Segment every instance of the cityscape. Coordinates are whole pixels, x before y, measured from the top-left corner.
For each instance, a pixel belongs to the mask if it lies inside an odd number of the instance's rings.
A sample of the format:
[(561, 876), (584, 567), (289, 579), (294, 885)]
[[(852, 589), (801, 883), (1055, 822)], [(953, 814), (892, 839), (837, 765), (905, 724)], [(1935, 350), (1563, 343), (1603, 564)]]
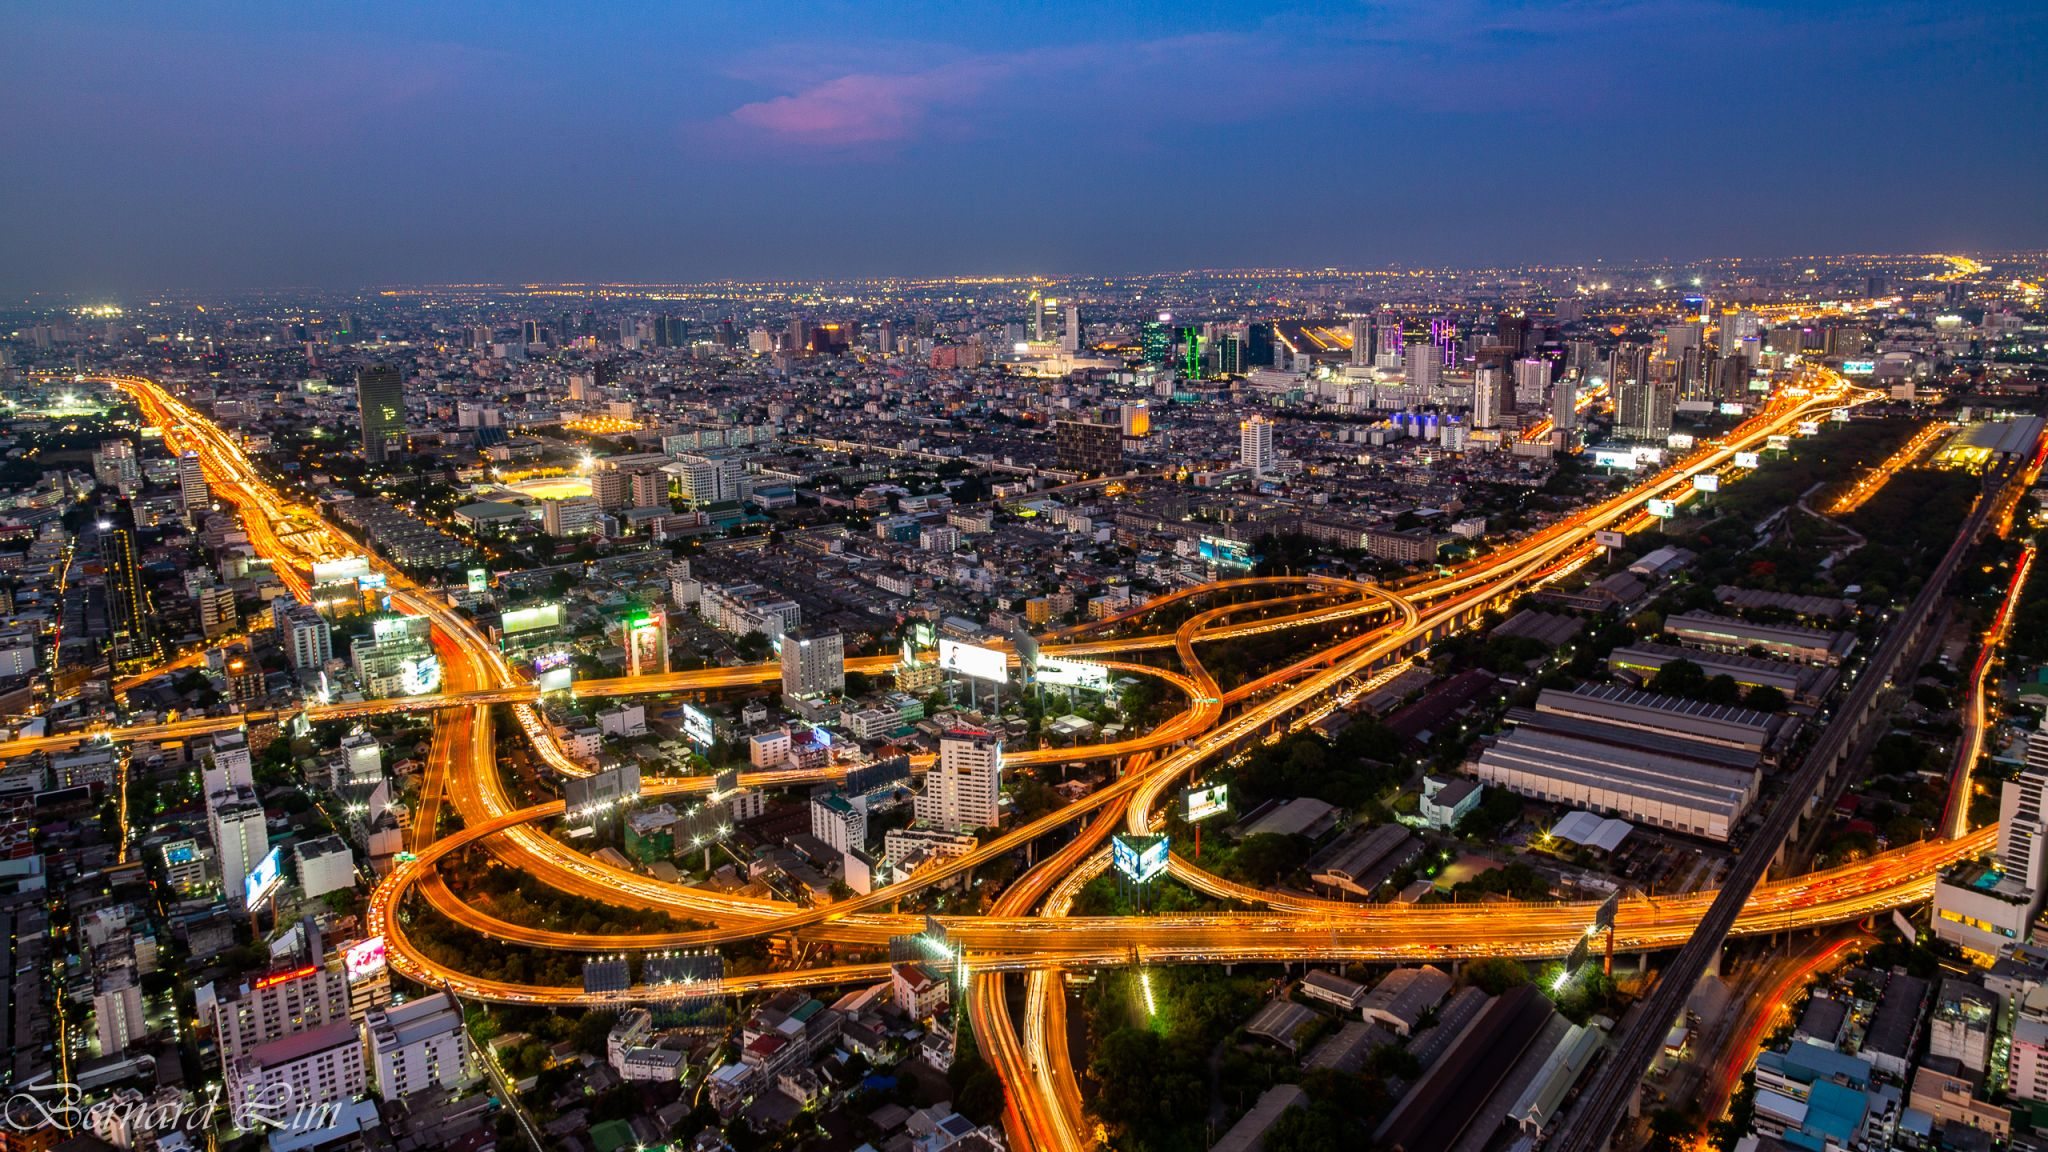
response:
[[(1783, 213), (1727, 215), (1713, 191), (1643, 168), (1640, 203), (1479, 222), (1448, 172), (1383, 172), (1428, 203), (1344, 231), (1294, 197), (1349, 194), (1352, 161), (1290, 154), (1322, 114), (1435, 117), (1337, 69), (1460, 49), (1506, 81), (1569, 41), (1659, 40), (1663, 10), (1461, 5), (1444, 28), (1415, 13), (1100, 13), (1051, 6), (1033, 41), (1003, 12), (891, 13), (837, 45), (785, 35), (769, 14), (641, 9), (483, 30), (468, 8), (330, 16), (227, 5), (0, 16), (37, 57), (0, 84), (55, 136), (0, 201), (0, 941), (1, 1152), (1094, 1152), (2048, 1152), (2048, 517), (2048, 222), (2040, 77), (1981, 76), (1951, 45), (2011, 19), (1986, 61), (2041, 47), (2043, 13), (1858, 15), (1808, 59), (1822, 70), (1925, 58), (1898, 87), (2042, 129), (1935, 219), (1902, 190), (1890, 215), (1807, 213), (1835, 176), (1786, 177)], [(607, 154), (544, 210), (558, 155), (538, 130), (454, 179), (443, 154), (395, 125), (481, 97), (525, 107), (504, 70), (538, 36), (579, 110), (629, 109), (650, 79), (609, 69), (667, 44), (694, 119), (643, 163), (696, 241), (676, 247)], [(1216, 189), (1133, 215), (1089, 125), (1073, 125), (1059, 236), (1002, 192), (969, 204), (931, 170), (1002, 184), (1027, 93), (1032, 136), (1095, 98), (1130, 179), (1175, 132), (1213, 132)], [(1648, 113), (1591, 88), (1534, 96), (1620, 129)], [(1726, 108), (1807, 96), (1810, 79), (1727, 76)], [(1759, 50), (1810, 25), (1765, 9), (1721, 14)], [(1213, 99), (1157, 71), (1155, 52), (1216, 69)], [(238, 204), (252, 183), (299, 203), (293, 226)], [(712, 207), (740, 171), (773, 173), (755, 206)], [(142, 91), (174, 64), (199, 70), (152, 112)], [(1840, 146), (1884, 126), (1875, 104), (1838, 125)], [(762, 224), (795, 203), (837, 229)], [(1276, 147), (1220, 164), (1254, 123)], [(1288, 70), (1268, 41), (1307, 32)], [(1174, 234), (1193, 211), (1226, 240)], [(607, 34), (630, 13), (647, 43)]]

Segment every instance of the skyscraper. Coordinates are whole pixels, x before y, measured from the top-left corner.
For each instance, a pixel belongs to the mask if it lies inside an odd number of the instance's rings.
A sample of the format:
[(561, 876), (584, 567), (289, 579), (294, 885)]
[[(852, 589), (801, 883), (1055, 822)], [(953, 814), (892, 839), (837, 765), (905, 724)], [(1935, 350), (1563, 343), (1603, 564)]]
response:
[(1551, 398), (1551, 414), (1554, 430), (1561, 432), (1573, 432), (1578, 426), (1577, 403), (1577, 381), (1569, 377), (1559, 380), (1553, 390)]
[(1183, 326), (1178, 331), (1178, 341), (1181, 361), (1180, 372), (1182, 378), (1191, 380), (1203, 377), (1203, 362), (1201, 329), (1194, 326)]
[(783, 635), (781, 642), (780, 658), (782, 690), (785, 695), (799, 698), (844, 692), (845, 683), (842, 634), (836, 631), (807, 628)]
[(405, 432), (405, 408), (402, 370), (397, 365), (378, 365), (359, 368), (357, 376), (358, 403), (361, 420), (362, 451), (366, 462), (384, 463), (396, 440), (401, 451)]
[(1082, 324), (1078, 305), (1070, 302), (1065, 308), (1062, 335), (1062, 349), (1069, 354), (1078, 353), (1084, 345)]
[(210, 488), (199, 455), (193, 451), (187, 451), (181, 454), (179, 461), (179, 475), (180, 498), (187, 521), (196, 523), (196, 518), (212, 508)]
[(160, 661), (163, 651), (154, 631), (155, 613), (149, 591), (140, 578), (132, 512), (124, 502), (100, 531), (98, 539), (107, 593), (107, 608), (112, 644), (112, 663), (117, 672), (147, 667)]
[(1351, 342), (1349, 362), (1352, 366), (1371, 366), (1373, 353), (1371, 326), (1369, 319), (1364, 316), (1355, 316), (1350, 320), (1349, 329)]
[(1409, 392), (1410, 403), (1420, 404), (1429, 402), (1440, 383), (1442, 363), (1440, 349), (1433, 343), (1416, 342), (1408, 345), (1405, 352), (1403, 365)]
[(1172, 318), (1170, 313), (1160, 313), (1156, 320), (1142, 322), (1140, 329), (1140, 344), (1144, 362), (1153, 365), (1166, 365), (1171, 357), (1172, 340), (1169, 325)]
[(1526, 357), (1513, 361), (1514, 387), (1512, 392), (1513, 406), (1540, 409), (1551, 380), (1551, 361), (1539, 358)]
[(1254, 415), (1240, 424), (1240, 464), (1259, 476), (1266, 475), (1273, 470), (1275, 459), (1273, 440), (1273, 424), (1260, 416)]
[(1499, 426), (1503, 408), (1502, 394), (1505, 386), (1498, 365), (1486, 364), (1475, 369), (1472, 406), (1472, 426), (1477, 429), (1493, 429)]
[(941, 735), (938, 761), (926, 775), (924, 789), (914, 800), (914, 814), (919, 821), (950, 831), (963, 831), (995, 826), (999, 821), (1002, 762), (1002, 741), (991, 732), (969, 728), (955, 728)]

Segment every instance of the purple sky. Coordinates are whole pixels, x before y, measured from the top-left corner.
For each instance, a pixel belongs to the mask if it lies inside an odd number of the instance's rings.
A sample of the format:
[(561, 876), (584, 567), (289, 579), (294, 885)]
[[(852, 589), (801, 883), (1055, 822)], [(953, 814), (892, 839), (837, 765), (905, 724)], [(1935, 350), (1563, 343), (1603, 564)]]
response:
[(0, 137), (9, 160), (0, 183), (0, 289), (92, 292), (415, 282), (1149, 271), (1201, 266), (1447, 264), (2048, 246), (2048, 6), (2033, 4), (1516, 3), (1410, 0), (1361, 5), (825, 3), (529, 5), (16, 4), (0, 21)]

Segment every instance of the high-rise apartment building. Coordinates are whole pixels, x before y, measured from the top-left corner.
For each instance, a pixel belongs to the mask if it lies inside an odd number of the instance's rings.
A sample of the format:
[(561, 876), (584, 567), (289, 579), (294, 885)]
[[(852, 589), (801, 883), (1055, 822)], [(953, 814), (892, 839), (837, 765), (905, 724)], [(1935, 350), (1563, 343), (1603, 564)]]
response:
[(1260, 477), (1273, 471), (1276, 463), (1272, 423), (1261, 416), (1255, 415), (1241, 422), (1239, 461), (1241, 465)]
[(840, 632), (807, 628), (784, 634), (781, 642), (780, 661), (783, 692), (786, 696), (801, 697), (843, 693), (845, 687), (843, 638)]
[(385, 1102), (395, 1102), (435, 1088), (452, 1091), (477, 1081), (481, 1071), (467, 1035), (460, 1010), (445, 992), (437, 992), (397, 1006), (370, 1011), (363, 1027), (379, 1092)]
[(209, 487), (198, 452), (188, 451), (180, 454), (178, 474), (181, 506), (188, 522), (194, 522), (212, 508), (212, 499)]
[(1055, 461), (1059, 469), (1091, 475), (1102, 475), (1120, 471), (1122, 467), (1122, 431), (1120, 425), (1077, 420), (1054, 421)]
[(239, 907), (244, 901), (244, 881), (269, 852), (266, 815), (253, 790), (243, 787), (208, 798), (209, 827), (224, 898)]
[(375, 464), (384, 462), (393, 449), (403, 450), (406, 429), (403, 378), (402, 370), (396, 365), (363, 366), (357, 373), (357, 393), (361, 427), (361, 445), (365, 461)]
[(999, 821), (1002, 761), (1002, 742), (995, 734), (978, 729), (956, 728), (941, 736), (938, 761), (927, 774), (923, 790), (914, 801), (916, 819), (947, 831), (963, 831), (996, 826)]
[(287, 654), (292, 668), (299, 671), (320, 670), (333, 656), (331, 629), (327, 619), (311, 606), (295, 604), (283, 610), (278, 621), (281, 645)]
[(1370, 366), (1373, 361), (1373, 351), (1372, 330), (1369, 318), (1362, 316), (1355, 316), (1349, 321), (1350, 348), (1349, 363), (1354, 366)]
[(1568, 377), (1557, 382), (1551, 394), (1551, 415), (1554, 430), (1561, 432), (1572, 432), (1578, 427), (1577, 399), (1577, 381)]
[(218, 980), (210, 988), (210, 1021), (223, 1065), (230, 1066), (258, 1047), (287, 1036), (349, 1018), (349, 987), (342, 963), (334, 962), (279, 969), (234, 985)]

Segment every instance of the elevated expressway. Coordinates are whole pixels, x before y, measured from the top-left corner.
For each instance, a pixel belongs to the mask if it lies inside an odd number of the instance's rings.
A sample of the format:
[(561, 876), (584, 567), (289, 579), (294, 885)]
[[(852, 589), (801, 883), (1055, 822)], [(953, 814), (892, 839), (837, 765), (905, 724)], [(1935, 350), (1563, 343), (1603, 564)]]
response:
[[(1278, 725), (1326, 711), (1350, 684), (1390, 666), (1517, 594), (1587, 562), (1593, 532), (1641, 525), (1647, 499), (1683, 497), (1697, 474), (1725, 467), (1734, 455), (1803, 420), (1868, 397), (1838, 381), (1824, 381), (1801, 397), (1783, 397), (1757, 418), (1633, 488), (1490, 555), (1400, 588), (1309, 578), (1247, 579), (1200, 586), (1111, 619), (1044, 637), (1046, 653), (1096, 657), (1127, 673), (1161, 677), (1187, 697), (1189, 706), (1149, 734), (1103, 745), (1012, 753), (1010, 764), (1122, 759), (1124, 774), (1086, 799), (994, 836), (968, 854), (921, 871), (910, 883), (814, 908), (714, 893), (611, 868), (544, 835), (537, 825), (561, 814), (561, 802), (515, 807), (495, 770), (489, 706), (508, 702), (525, 714), (535, 697), (468, 620), (427, 591), (394, 580), (394, 602), (434, 620), (450, 690), (403, 704), (439, 711), (409, 857), (376, 888), (369, 912), (371, 931), (385, 934), (394, 966), (411, 978), (481, 1000), (600, 1007), (648, 997), (645, 987), (616, 993), (478, 979), (440, 964), (406, 938), (405, 897), (416, 890), (449, 921), (508, 944), (586, 952), (711, 947), (770, 934), (868, 948), (923, 929), (926, 919), (887, 910), (909, 892), (953, 878), (1086, 816), (1086, 828), (1005, 890), (989, 916), (941, 918), (969, 985), (968, 1007), (1010, 1091), (1010, 1132), (1033, 1147), (1079, 1147), (1078, 1093), (1056, 1037), (1063, 1003), (1051, 984), (1058, 969), (1150, 963), (1330, 959), (1409, 961), (1474, 955), (1557, 956), (1571, 948), (1591, 916), (1592, 906), (1566, 903), (1471, 906), (1351, 905), (1242, 888), (1174, 858), (1172, 875), (1200, 892), (1262, 911), (1134, 918), (1065, 917), (1079, 886), (1104, 867), (1103, 840), (1118, 826), (1151, 828), (1161, 799), (1190, 771)], [(1852, 918), (1926, 898), (1937, 869), (1987, 846), (1985, 832), (1903, 848), (1840, 869), (1759, 885), (1730, 927), (1735, 934), (1767, 933)], [(568, 893), (666, 913), (695, 925), (673, 931), (595, 937), (503, 922), (467, 906), (443, 884), (437, 862), (474, 845)], [(293, 530), (252, 532), (252, 540), (295, 589), (305, 584), (295, 567), (326, 554), (367, 551), (268, 490), (229, 439), (149, 381), (124, 379), (174, 444), (200, 451), (218, 490), (251, 520), (280, 516)], [(1201, 665), (1194, 646), (1203, 641), (1350, 619), (1374, 625), (1226, 694)], [(1712, 905), (1713, 892), (1686, 898), (1625, 900), (1617, 921), (1617, 949), (1652, 950), (1682, 945)], [(705, 692), (764, 683), (779, 673), (771, 664), (579, 684), (578, 696)], [(839, 964), (725, 979), (723, 993), (879, 979), (886, 964)], [(164, 739), (215, 731), (251, 717), (196, 718), (1, 746), (0, 756), (87, 739)], [(1296, 590), (1289, 596), (1201, 610), (1171, 632), (1109, 636), (1180, 600), (1242, 591)], [(1020, 1042), (1000, 993), (1000, 973), (1026, 972), (1026, 1026)], [(747, 785), (773, 787), (828, 779), (830, 771), (746, 773)], [(312, 719), (338, 719), (392, 708), (394, 702), (309, 708)], [(708, 779), (649, 780), (650, 796), (704, 792)], [(545, 759), (569, 769), (539, 724), (521, 717)], [(1114, 658), (1171, 649), (1183, 671)], [(439, 836), (444, 804), (462, 818), (462, 831)], [(887, 658), (848, 661), (850, 671), (882, 672)]]

